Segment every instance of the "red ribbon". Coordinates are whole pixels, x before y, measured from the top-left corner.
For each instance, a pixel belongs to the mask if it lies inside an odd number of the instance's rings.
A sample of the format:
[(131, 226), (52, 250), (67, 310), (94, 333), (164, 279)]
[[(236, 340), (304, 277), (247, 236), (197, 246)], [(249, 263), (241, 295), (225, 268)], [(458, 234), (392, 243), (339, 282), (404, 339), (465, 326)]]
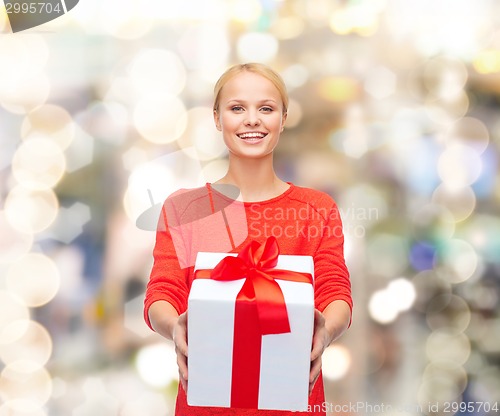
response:
[(233, 351), (231, 398), (231, 407), (248, 408), (258, 408), (258, 398), (260, 374), (260, 363), (262, 335), (286, 333), (290, 332), (290, 328), (286, 306), (282, 291), (275, 279), (279, 279), (312, 284), (312, 274), (278, 269), (274, 268), (278, 262), (279, 248), (276, 238), (271, 236), (263, 244), (253, 241), (240, 252), (237, 257), (229, 256), (222, 259), (213, 270), (197, 270), (194, 278), (210, 278), (221, 281), (228, 281), (247, 278), (236, 298)]

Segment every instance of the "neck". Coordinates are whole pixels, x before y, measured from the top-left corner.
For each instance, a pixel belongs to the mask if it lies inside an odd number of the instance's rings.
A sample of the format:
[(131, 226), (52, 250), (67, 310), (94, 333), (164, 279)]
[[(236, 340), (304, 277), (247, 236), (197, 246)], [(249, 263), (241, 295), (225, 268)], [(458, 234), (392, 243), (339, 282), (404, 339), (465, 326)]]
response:
[(277, 177), (273, 168), (272, 153), (263, 159), (245, 159), (234, 157), (231, 153), (229, 156), (229, 167), (228, 171), (224, 177), (220, 179), (217, 183), (233, 184), (240, 189), (242, 201), (253, 202), (269, 199), (279, 195), (288, 188), (288, 184)]

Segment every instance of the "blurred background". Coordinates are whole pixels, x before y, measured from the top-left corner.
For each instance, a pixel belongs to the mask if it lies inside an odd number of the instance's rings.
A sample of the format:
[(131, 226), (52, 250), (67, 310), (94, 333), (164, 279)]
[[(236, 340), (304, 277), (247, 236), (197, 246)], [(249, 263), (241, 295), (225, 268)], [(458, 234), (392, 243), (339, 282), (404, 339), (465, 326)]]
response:
[(500, 3), (492, 0), (187, 0), (174, 2), (154, 0), (83, 0), (68, 14), (42, 26), (12, 35), (3, 5), (0, 9), (0, 356), (0, 415), (172, 415), (178, 373), (171, 344), (147, 329), (142, 317), (143, 294), (152, 263), (154, 232), (136, 227), (137, 218), (177, 188), (197, 186), (222, 176), (227, 166), (225, 149), (211, 118), (212, 88), (219, 75), (233, 62), (264, 61), (282, 73), (292, 97), (287, 125), (276, 154), (276, 170), (284, 180), (326, 191), (336, 199), (344, 220), (347, 260), (352, 278), (355, 307), (352, 328), (324, 354), (323, 369), (331, 414), (497, 414), (500, 395), (500, 176), (498, 172), (500, 133)]

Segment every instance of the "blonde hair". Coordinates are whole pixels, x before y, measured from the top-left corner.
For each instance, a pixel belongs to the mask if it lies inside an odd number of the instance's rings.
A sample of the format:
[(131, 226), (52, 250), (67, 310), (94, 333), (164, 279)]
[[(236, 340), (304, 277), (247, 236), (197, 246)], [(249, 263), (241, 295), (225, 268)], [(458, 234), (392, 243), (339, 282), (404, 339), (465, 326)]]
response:
[(272, 82), (277, 89), (281, 97), (283, 106), (283, 114), (287, 113), (289, 99), (285, 84), (281, 76), (271, 68), (261, 63), (247, 63), (243, 64), (238, 64), (231, 67), (223, 73), (214, 86), (214, 99), (213, 110), (218, 113), (221, 90), (228, 81), (240, 73), (247, 71), (260, 75)]

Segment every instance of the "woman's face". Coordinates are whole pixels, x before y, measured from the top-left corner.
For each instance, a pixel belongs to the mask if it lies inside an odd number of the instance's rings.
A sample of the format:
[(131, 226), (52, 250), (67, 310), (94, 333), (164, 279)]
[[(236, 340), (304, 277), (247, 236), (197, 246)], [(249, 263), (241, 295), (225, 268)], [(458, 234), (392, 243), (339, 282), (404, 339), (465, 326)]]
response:
[(258, 158), (271, 154), (278, 142), (280, 134), (283, 129), (286, 117), (283, 113), (283, 104), (279, 91), (267, 78), (251, 72), (245, 71), (231, 78), (221, 89), (218, 111), (214, 112), (214, 116), (217, 129), (222, 131), (224, 142), (232, 154), (241, 157)]

